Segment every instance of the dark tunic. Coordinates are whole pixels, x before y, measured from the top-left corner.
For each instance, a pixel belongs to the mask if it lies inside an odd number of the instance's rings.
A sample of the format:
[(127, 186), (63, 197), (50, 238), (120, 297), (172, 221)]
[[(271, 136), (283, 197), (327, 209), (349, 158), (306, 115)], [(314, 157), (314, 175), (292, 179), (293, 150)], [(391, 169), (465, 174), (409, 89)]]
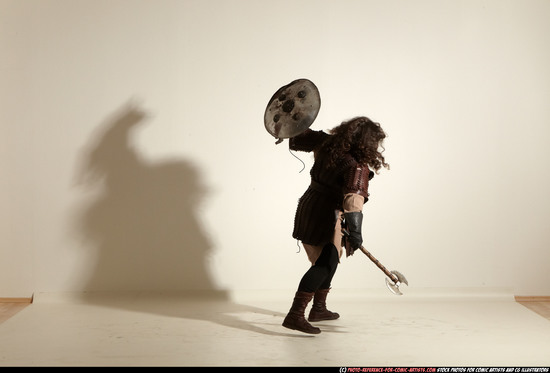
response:
[[(293, 237), (308, 245), (323, 245), (332, 241), (337, 217), (336, 211), (342, 211), (342, 205), (345, 194), (356, 193), (362, 195), (366, 202), (368, 198), (368, 182), (374, 173), (365, 166), (359, 164), (351, 155), (347, 154), (338, 161), (334, 167), (328, 167), (328, 156), (320, 152), (315, 152), (315, 160), (310, 172), (311, 184), (299, 200), (294, 223)], [(315, 150), (330, 135), (321, 131), (315, 131), (308, 129), (303, 133), (290, 139), (289, 146), (291, 150), (310, 152)]]

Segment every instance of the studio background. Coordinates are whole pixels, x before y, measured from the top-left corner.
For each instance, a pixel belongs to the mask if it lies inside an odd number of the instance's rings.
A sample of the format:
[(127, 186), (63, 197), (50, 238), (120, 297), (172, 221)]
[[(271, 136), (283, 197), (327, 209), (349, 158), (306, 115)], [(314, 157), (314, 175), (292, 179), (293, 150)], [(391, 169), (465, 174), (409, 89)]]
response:
[[(309, 263), (291, 235), (296, 202), (308, 185), (311, 154), (298, 153), (306, 168), (288, 152), (288, 141), (278, 145), (263, 127), (264, 109), (273, 92), (296, 78), (308, 78), (318, 86), (323, 104), (312, 129), (328, 129), (351, 117), (365, 115), (380, 123), (387, 133), (385, 157), (392, 167), (372, 179), (363, 227), (365, 246), (388, 267), (405, 273), (413, 289), (477, 290), (506, 289), (517, 295), (549, 295), (550, 250), (550, 157), (548, 146), (550, 139), (550, 1), (373, 1), (137, 0), (0, 0), (0, 297), (29, 297), (38, 292), (74, 292), (98, 290), (207, 290), (293, 293)], [(383, 274), (361, 253), (342, 259), (332, 287), (360, 292), (383, 287)]]

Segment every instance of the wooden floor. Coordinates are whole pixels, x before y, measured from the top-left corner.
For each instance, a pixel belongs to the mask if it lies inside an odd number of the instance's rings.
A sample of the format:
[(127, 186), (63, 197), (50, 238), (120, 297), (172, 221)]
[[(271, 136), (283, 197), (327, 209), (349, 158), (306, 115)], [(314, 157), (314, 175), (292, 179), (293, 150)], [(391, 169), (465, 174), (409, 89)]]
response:
[[(517, 302), (534, 312), (547, 319), (550, 320), (550, 297), (524, 297), (516, 296), (515, 298)], [(2, 323), (22, 310), (33, 303), (31, 299), (16, 299), (14, 300), (8, 300), (4, 301), (0, 300), (0, 323)]]
[(0, 323), (5, 321), (22, 310), (23, 309), (31, 304), (31, 299), (27, 300), (15, 300), (17, 301), (10, 300), (4, 301), (0, 301)]
[(543, 297), (526, 297), (516, 296), (515, 299), (516, 301), (524, 306), (549, 320), (550, 320), (550, 297), (547, 296)]

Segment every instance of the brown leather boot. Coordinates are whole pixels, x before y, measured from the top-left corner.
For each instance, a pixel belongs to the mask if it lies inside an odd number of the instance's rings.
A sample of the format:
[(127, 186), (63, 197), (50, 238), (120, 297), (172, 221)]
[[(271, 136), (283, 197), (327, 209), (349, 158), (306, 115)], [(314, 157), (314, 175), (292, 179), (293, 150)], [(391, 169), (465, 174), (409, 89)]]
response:
[(327, 310), (326, 305), (326, 299), (329, 292), (331, 288), (327, 289), (321, 289), (317, 290), (314, 294), (313, 304), (309, 314), (308, 321), (313, 322), (328, 320), (334, 320), (339, 318), (339, 314), (331, 311)]
[(305, 318), (304, 313), (308, 303), (310, 302), (314, 294), (315, 293), (310, 293), (298, 291), (295, 295), (292, 306), (284, 320), (282, 325), (287, 328), (300, 331), (305, 333), (312, 334), (317, 334), (322, 333), (320, 329), (311, 325)]

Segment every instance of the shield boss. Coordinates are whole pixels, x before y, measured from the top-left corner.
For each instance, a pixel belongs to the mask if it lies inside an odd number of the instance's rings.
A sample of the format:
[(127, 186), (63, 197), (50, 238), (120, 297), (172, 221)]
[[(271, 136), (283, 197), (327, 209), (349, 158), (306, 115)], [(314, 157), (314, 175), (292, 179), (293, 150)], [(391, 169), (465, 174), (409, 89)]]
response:
[(320, 109), (320, 95), (316, 86), (309, 79), (298, 79), (280, 88), (271, 98), (266, 108), (264, 116), (264, 122), (266, 130), (274, 137), (280, 139), (293, 137), (301, 133), (311, 126), (315, 119)]

